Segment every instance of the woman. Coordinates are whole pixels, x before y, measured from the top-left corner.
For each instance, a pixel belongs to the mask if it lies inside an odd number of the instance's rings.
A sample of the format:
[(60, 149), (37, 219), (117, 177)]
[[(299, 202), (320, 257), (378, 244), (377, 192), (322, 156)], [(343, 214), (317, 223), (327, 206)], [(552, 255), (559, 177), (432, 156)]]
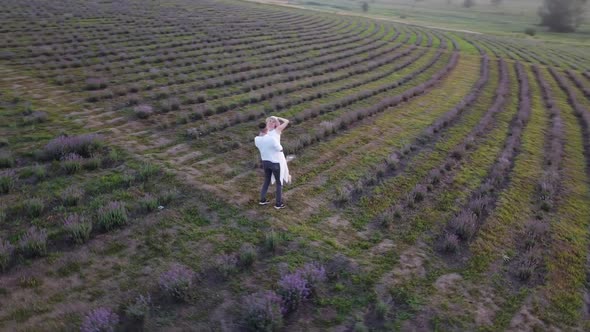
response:
[[(289, 120), (274, 116), (272, 116), (266, 119), (267, 129), (267, 135), (270, 135), (276, 139), (280, 143), (280, 136), (282, 132), (289, 124)], [(280, 178), (282, 184), (287, 184), (291, 182), (291, 177), (288, 170), (287, 161), (285, 157), (284, 152), (280, 152)], [(272, 185), (276, 182), (273, 176), (271, 180)]]

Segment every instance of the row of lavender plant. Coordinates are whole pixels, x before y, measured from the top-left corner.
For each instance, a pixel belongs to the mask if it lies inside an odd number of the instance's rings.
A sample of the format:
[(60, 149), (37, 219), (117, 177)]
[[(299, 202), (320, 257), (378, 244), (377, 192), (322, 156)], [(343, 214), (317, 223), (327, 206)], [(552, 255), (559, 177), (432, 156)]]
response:
[[(201, 38), (192, 38), (188, 40), (177, 41), (176, 38), (184, 38), (195, 35), (190, 31), (180, 29), (171, 34), (162, 31), (162, 26), (155, 25), (153, 29), (127, 27), (118, 34), (110, 31), (90, 39), (88, 32), (77, 31), (77, 35), (71, 35), (62, 41), (47, 37), (42, 39), (36, 43), (32, 42), (18, 46), (23, 47), (34, 62), (36, 57), (43, 55), (48, 56), (55, 60), (59, 60), (58, 55), (67, 54), (75, 59), (92, 58), (99, 56), (113, 56), (119, 53), (118, 47), (124, 47), (128, 50), (135, 48), (139, 49), (148, 46), (152, 46), (154, 51), (176, 48), (183, 50), (195, 50), (191, 45), (198, 45), (200, 50), (207, 46), (211, 48), (234, 46), (255, 42), (259, 39), (263, 39), (274, 35), (278, 32), (263, 29), (251, 30), (243, 26), (233, 29), (226, 29), (228, 34), (218, 34), (214, 36), (208, 35)], [(341, 24), (341, 20), (328, 21), (321, 19), (305, 23), (308, 30), (304, 32), (293, 29), (297, 23), (292, 27), (291, 31), (279, 32), (285, 39), (304, 38), (309, 36), (318, 35), (318, 31), (323, 33)], [(93, 49), (96, 44), (105, 40), (109, 40), (110, 49), (105, 46)], [(156, 42), (165, 35), (170, 41), (160, 43)], [(354, 22), (349, 20), (344, 27), (350, 26)], [(129, 57), (134, 53), (128, 53)], [(193, 27), (194, 30), (200, 27)], [(24, 62), (23, 64), (33, 64)]]
[[(246, 49), (242, 50), (228, 47), (208, 50), (206, 55), (199, 57), (195, 57), (199, 54), (192, 51), (172, 48), (161, 51), (159, 56), (150, 58), (146, 57), (146, 53), (152, 52), (149, 46), (143, 45), (138, 47), (135, 55), (130, 55), (128, 49), (113, 56), (106, 55), (97, 59), (87, 58), (75, 61), (71, 66), (78, 67), (84, 66), (85, 69), (91, 72), (93, 71), (97, 74), (101, 71), (108, 71), (129, 74), (148, 72), (155, 65), (166, 62), (170, 64), (173, 62), (175, 66), (180, 67), (180, 70), (187, 66), (191, 66), (208, 61), (212, 61), (216, 63), (220, 62), (224, 59), (231, 59), (243, 56), (247, 50), (256, 50), (256, 54), (264, 54), (273, 53), (286, 48), (289, 43), (278, 45), (273, 49), (275, 43), (265, 40), (258, 42), (254, 40), (246, 44)], [(48, 66), (39, 62), (39, 69), (44, 70), (40, 77), (54, 77), (58, 75), (53, 71), (48, 70)], [(56, 66), (60, 69), (67, 67), (67, 63), (62, 59)], [(212, 56), (219, 52), (223, 52), (220, 56), (216, 58)], [(334, 38), (328, 36), (324, 38)], [(129, 70), (121, 70), (126, 68)]]
[[(264, 75), (254, 71), (263, 68), (269, 69), (273, 67), (281, 67), (279, 71), (270, 71), (270, 73), (284, 72), (287, 68), (291, 71), (303, 68), (304, 65), (310, 67), (327, 63), (341, 59), (362, 52), (368, 52), (387, 45), (386, 42), (379, 41), (383, 35), (372, 36), (379, 30), (375, 30), (370, 37), (362, 39), (362, 43), (356, 43), (361, 39), (353, 41), (344, 41), (335, 46), (314, 43), (307, 48), (301, 49), (293, 45), (288, 45), (288, 50), (277, 54), (266, 55), (269, 58), (264, 61), (260, 60), (260, 64), (256, 65), (250, 64), (243, 64), (242, 61), (235, 61), (238, 65), (233, 67), (228, 70), (199, 78), (205, 80), (235, 74), (246, 74), (251, 77), (260, 77), (269, 75), (268, 69)], [(192, 65), (193, 59), (188, 64), (184, 63), (178, 65), (176, 69), (167, 74), (184, 74), (192, 72), (196, 69), (205, 70), (219, 69), (226, 66), (224, 63), (219, 64), (206, 62), (208, 64), (200, 67)], [(281, 59), (298, 54), (304, 54), (310, 51), (321, 49), (320, 55), (312, 57), (309, 55), (300, 56), (283, 60)], [(137, 78), (133, 78), (121, 83), (127, 83), (135, 81)], [(328, 56), (332, 54), (338, 54), (335, 56)], [(190, 91), (195, 89), (185, 89)]]
[(551, 88), (542, 75), (538, 66), (534, 65), (532, 69), (541, 90), (544, 104), (549, 114), (551, 124), (546, 139), (544, 158), (544, 170), (538, 184), (538, 188), (534, 203), (536, 210), (536, 217), (525, 222), (523, 231), (517, 234), (517, 253), (511, 261), (511, 273), (523, 282), (528, 281), (540, 283), (544, 264), (544, 257), (546, 253), (546, 244), (550, 241), (549, 222), (550, 217), (544, 214), (551, 213), (560, 188), (561, 176), (560, 170), (564, 151), (564, 141), (565, 135), (563, 122), (560, 110), (557, 106)]
[(588, 87), (582, 79), (578, 76), (577, 76), (575, 72), (571, 70), (566, 70), (566, 72), (569, 77), (575, 84), (583, 93), (586, 97), (590, 99), (590, 87)]
[[(279, 96), (293, 93), (308, 88), (318, 87), (324, 84), (336, 82), (348, 78), (352, 75), (357, 75), (373, 71), (394, 61), (410, 54), (416, 49), (412, 47), (403, 51), (393, 54), (386, 58), (376, 60), (370, 62), (366, 65), (339, 75), (327, 75), (319, 76), (317, 80), (306, 81), (302, 84), (294, 86), (290, 84), (284, 87), (280, 87), (275, 86), (251, 95), (249, 99), (227, 105), (222, 104), (213, 109), (205, 104), (197, 106), (189, 116), (191, 121), (200, 120), (214, 114), (218, 114), (233, 110), (247, 105), (251, 105), (268, 100), (272, 101), (265, 111), (257, 109), (241, 112), (229, 118), (225, 118), (219, 122), (210, 121), (196, 129), (198, 136), (203, 136), (215, 131), (224, 129), (231, 126), (248, 121), (254, 120), (264, 116), (268, 112), (273, 111), (278, 112), (301, 103), (311, 101), (331, 94), (350, 89), (381, 79), (403, 68), (400, 66), (396, 66), (392, 69), (380, 71), (374, 76), (324, 91), (318, 91), (309, 95), (305, 95), (295, 96), (287, 99)], [(414, 61), (422, 56), (426, 53), (426, 49), (413, 57)], [(358, 62), (362, 60), (359, 58), (351, 60), (351, 62)]]
[[(314, 35), (296, 42), (288, 41), (273, 42), (266, 40), (256, 43), (250, 42), (239, 48), (223, 46), (216, 48), (208, 48), (204, 46), (196, 51), (194, 46), (186, 50), (180, 50), (172, 49), (163, 51), (166, 55), (145, 56), (145, 51), (140, 51), (136, 57), (126, 59), (126, 62), (116, 67), (109, 64), (108, 71), (115, 71), (120, 74), (129, 75), (147, 71), (154, 65), (166, 62), (175, 65), (175, 73), (180, 74), (187, 72), (183, 67), (194, 66), (204, 63), (208, 65), (197, 68), (202, 70), (211, 69), (219, 69), (242, 63), (245, 60), (238, 61), (242, 54), (248, 54), (252, 57), (262, 55), (261, 62), (284, 58), (309, 51), (340, 47), (361, 41), (365, 38), (358, 36), (363, 32), (356, 30), (344, 31), (336, 37), (331, 34)], [(223, 59), (233, 59), (232, 63), (223, 63)], [(373, 36), (379, 30), (374, 30), (369, 38)], [(218, 54), (218, 59), (212, 56)], [(127, 65), (132, 62), (134, 66)], [(346, 50), (341, 47), (338, 50)]]
[[(393, 97), (386, 97), (376, 104), (367, 108), (360, 109), (345, 113), (332, 121), (328, 126), (321, 124), (311, 131), (313, 133), (304, 135), (295, 140), (284, 144), (285, 150), (289, 153), (294, 153), (326, 138), (346, 129), (356, 122), (360, 121), (368, 117), (384, 111), (389, 108), (394, 107), (413, 98), (414, 97), (424, 93), (450, 72), (455, 67), (458, 62), (459, 54), (456, 52), (451, 55), (448, 63), (439, 71), (430, 77), (427, 81), (409, 89)], [(336, 103), (331, 103), (331, 108), (324, 109), (324, 114), (350, 105), (354, 103), (398, 87), (411, 80), (430, 68), (440, 59), (443, 53), (440, 50), (431, 61), (416, 71), (407, 75), (401, 79), (395, 82), (370, 91), (366, 91), (346, 98)], [(309, 114), (309, 118), (313, 118), (320, 115), (319, 109), (317, 113), (313, 112)]]
[[(304, 61), (300, 59), (290, 60), (290, 64), (285, 64), (284, 61), (277, 60), (259, 65), (239, 65), (239, 68), (234, 71), (237, 73), (216, 73), (201, 77), (199, 84), (191, 84), (180, 89), (178, 93), (192, 93), (213, 88), (226, 87), (230, 85), (264, 77), (275, 75), (273, 83), (289, 81), (290, 77), (284, 78), (280, 77), (283, 74), (299, 70), (301, 72), (290, 76), (302, 76), (311, 75), (303, 69), (326, 64), (380, 48), (388, 45), (384, 42), (375, 43), (369, 42), (369, 45), (359, 48), (354, 45), (346, 47), (351, 49), (332, 56), (328, 55), (314, 60), (306, 60)], [(154, 89), (157, 85), (153, 82), (147, 82), (147, 84), (139, 85), (134, 85), (131, 92), (146, 91)], [(113, 97), (112, 91), (103, 91), (95, 94), (90, 97), (89, 101), (93, 101)], [(156, 78), (162, 76), (168, 75), (168, 73), (157, 70), (151, 73), (147, 78)], [(178, 83), (184, 83), (188, 82), (188, 77), (178, 77)], [(189, 73), (194, 71), (194, 68), (190, 67), (187, 69), (180, 69)], [(87, 89), (94, 90), (94, 85), (87, 84)], [(163, 85), (169, 85), (176, 82), (168, 82)], [(126, 94), (125, 89), (121, 89), (122, 94)], [(310, 55), (305, 57), (311, 59)], [(106, 85), (99, 87), (103, 89)]]
[[(138, 44), (126, 44), (125, 41), (135, 42), (140, 41), (140, 45), (153, 45), (155, 50), (162, 49), (168, 49), (177, 42), (172, 42), (158, 43), (161, 38), (165, 36), (170, 38), (191, 36), (192, 34), (180, 25), (171, 25), (168, 29), (175, 27), (177, 32), (170, 33), (169, 30), (162, 30), (161, 22), (156, 22), (149, 26), (145, 26), (145, 21), (141, 26), (135, 29), (131, 26), (127, 29), (119, 33), (122, 37), (111, 41), (126, 45), (134, 46)], [(47, 53), (47, 46), (61, 46), (68, 43), (74, 44), (69, 48), (73, 50), (79, 50), (92, 49), (95, 44), (108, 38), (110, 39), (118, 35), (110, 30), (106, 30), (102, 34), (92, 38), (91, 31), (87, 31), (77, 28), (75, 34), (68, 37), (61, 42), (56, 43), (48, 36), (39, 40), (37, 43), (33, 42), (21, 45), (22, 46), (28, 46), (39, 47), (30, 49), (31, 55), (36, 56), (40, 53)], [(243, 43), (243, 39), (252, 36), (262, 36), (274, 33), (266, 29), (260, 29), (254, 26), (251, 28), (246, 25), (242, 25), (239, 27), (224, 26), (224, 30), (228, 30), (229, 34), (208, 34), (201, 37), (193, 38), (189, 41), (182, 42), (181, 45), (201, 44), (207, 44), (211, 47), (224, 46), (228, 46), (227, 42), (233, 45)], [(295, 33), (299, 32), (309, 33), (308, 27), (316, 31), (321, 31), (340, 23), (342, 21), (336, 20), (328, 21), (324, 19), (311, 17), (304, 21), (296, 22), (285, 21), (284, 24), (293, 24), (288, 26), (290, 31)], [(205, 26), (191, 26), (190, 30), (205, 30)], [(80, 54), (80, 58), (97, 56), (95, 53)], [(243, 31), (256, 31), (256, 34), (250, 36)], [(105, 49), (104, 52), (111, 54), (115, 50), (109, 50)], [(62, 26), (60, 33), (69, 26)], [(273, 32), (286, 32), (288, 31), (275, 31)], [(114, 47), (119, 45), (113, 44)]]
[[(376, 221), (383, 226), (387, 227), (402, 219), (406, 211), (415, 209), (417, 205), (426, 200), (428, 195), (435, 195), (437, 187), (442, 188), (448, 182), (453, 181), (452, 171), (458, 168), (460, 162), (470, 150), (474, 150), (476, 146), (476, 139), (483, 136), (490, 130), (495, 115), (504, 109), (509, 88), (509, 78), (507, 66), (503, 60), (499, 58), (499, 83), (495, 93), (494, 102), (477, 124), (463, 140), (449, 152), (447, 158), (436, 167), (429, 171), (425, 179), (419, 183), (404, 197), (393, 204), (377, 217)], [(398, 153), (389, 159), (390, 168), (396, 168), (399, 161)], [(401, 153), (411, 150), (411, 148), (407, 148)]]
[[(323, 75), (350, 67), (365, 61), (371, 61), (394, 51), (402, 46), (400, 43), (386, 48), (382, 48), (387, 44), (383, 44), (370, 46), (366, 58), (361, 58), (356, 56), (360, 50), (353, 53), (346, 52), (339, 55), (343, 60), (336, 62), (331, 61), (311, 63), (307, 70), (299, 68), (300, 66), (281, 65), (275, 70), (254, 71), (249, 74), (243, 73), (223, 78), (211, 79), (207, 79), (199, 83), (180, 86), (173, 86), (176, 95), (189, 95), (183, 103), (189, 105), (198, 102), (202, 102), (206, 99), (213, 100), (251, 91), (281, 83), (291, 82)], [(148, 95), (143, 95), (144, 102), (156, 101), (162, 98), (162, 94), (165, 96), (169, 95), (170, 87), (162, 87)], [(201, 91), (212, 88), (227, 87), (238, 83), (242, 84), (240, 88), (235, 91), (221, 91), (212, 96), (208, 96), (203, 92), (195, 96), (195, 92)], [(188, 77), (180, 77), (174, 82), (169, 82), (168, 84), (172, 83), (181, 84), (189, 82)], [(123, 103), (128, 104), (134, 99), (140, 99), (135, 95), (126, 99)], [(139, 89), (136, 84), (132, 90), (136, 93)], [(128, 93), (124, 90), (118, 95), (124, 95)], [(154, 89), (152, 85), (143, 87), (145, 88)], [(281, 94), (277, 90), (276, 94)], [(162, 75), (158, 73), (154, 75)]]
[(439, 243), (439, 249), (449, 252), (455, 252), (461, 248), (460, 244), (472, 241), (480, 228), (494, 207), (499, 194), (508, 183), (510, 173), (514, 165), (514, 161), (519, 152), (523, 131), (529, 119), (531, 111), (531, 93), (527, 74), (522, 64), (518, 62), (515, 64), (519, 83), (519, 108), (515, 117), (511, 122), (507, 139), (501, 152), (491, 169), (488, 176), (481, 185), (471, 196), (461, 210), (447, 222)]
[[(473, 105), (482, 92), (484, 87), (489, 80), (489, 58), (485, 55), (481, 58), (480, 71), (480, 76), (478, 80), (471, 89), (469, 93), (456, 105), (450, 110), (437, 119), (429, 126), (412, 142), (407, 144), (399, 150), (395, 151), (380, 163), (372, 168), (370, 172), (357, 181), (354, 185), (347, 185), (338, 188), (335, 203), (339, 204), (343, 204), (352, 200), (356, 197), (360, 197), (385, 178), (395, 176), (401, 173), (406, 166), (412, 150), (416, 153), (421, 150), (419, 146), (424, 146), (437, 139), (438, 136), (442, 134), (443, 130), (453, 125), (464, 111)], [(389, 212), (383, 215), (391, 215), (393, 211)]]
[(568, 99), (568, 101), (572, 107), (576, 115), (580, 120), (585, 138), (584, 143), (586, 148), (590, 151), (590, 111), (582, 104), (578, 101), (575, 90), (558, 72), (555, 68), (550, 67), (549, 70), (551, 74), (555, 79), (562, 90), (566, 92)]
[[(159, 51), (160, 55), (146, 55), (146, 51), (155, 52), (149, 43), (138, 46), (136, 51), (132, 51), (126, 48), (124, 53), (110, 56), (106, 53), (93, 54), (77, 59), (73, 59), (71, 64), (74, 68), (85, 64), (88, 70), (105, 71), (117, 71), (127, 74), (139, 73), (148, 70), (152, 66), (161, 63), (175, 61), (179, 64), (191, 65), (213, 60), (217, 62), (226, 58), (233, 57), (237, 54), (253, 51), (257, 54), (270, 56), (278, 51), (292, 50), (288, 45), (294, 43), (288, 37), (278, 43), (269, 41), (265, 39), (259, 41), (253, 37), (242, 40), (239, 44), (225, 45), (216, 45), (202, 44), (172, 47)], [(330, 43), (339, 45), (363, 32), (358, 30), (348, 31), (348, 25), (336, 32), (342, 32), (335, 36), (329, 32), (321, 33), (316, 33), (306, 36), (294, 44), (298, 47), (318, 44)], [(66, 63), (62, 59), (54, 65), (41, 65), (42, 70), (63, 68)], [(91, 65), (96, 60), (103, 63), (108, 63), (108, 65)], [(36, 62), (42, 64), (39, 58)], [(128, 66), (131, 62), (135, 66)], [(286, 52), (281, 52), (277, 57)]]

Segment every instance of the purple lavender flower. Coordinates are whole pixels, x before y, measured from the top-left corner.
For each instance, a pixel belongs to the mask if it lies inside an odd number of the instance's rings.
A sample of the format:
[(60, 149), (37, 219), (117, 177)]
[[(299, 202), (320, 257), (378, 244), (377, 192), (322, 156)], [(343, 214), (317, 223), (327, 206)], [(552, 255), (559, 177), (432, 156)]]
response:
[(173, 264), (171, 268), (160, 276), (159, 285), (162, 290), (168, 294), (180, 300), (186, 300), (189, 296), (190, 291), (193, 287), (193, 281), (195, 277), (195, 274), (192, 270), (185, 266), (180, 264)]
[(115, 331), (115, 328), (119, 321), (118, 315), (108, 308), (97, 308), (86, 315), (86, 316), (81, 327), (81, 332), (110, 332)]
[(300, 271), (294, 273), (285, 275), (278, 281), (279, 290), (278, 292), (281, 296), (283, 300), (283, 313), (291, 312), (296, 310), (300, 304), (310, 296), (311, 290), (308, 286), (308, 282)]
[(48, 158), (59, 159), (70, 153), (76, 153), (84, 157), (90, 157), (93, 151), (99, 147), (102, 139), (98, 134), (84, 134), (83, 135), (71, 136), (60, 136), (50, 141), (44, 148), (44, 153)]
[(247, 329), (253, 331), (274, 331), (280, 329), (283, 324), (283, 319), (281, 309), (282, 300), (277, 294), (271, 291), (261, 291), (245, 297), (243, 304), (243, 312), (245, 324)]
[(315, 288), (321, 283), (325, 281), (327, 277), (325, 268), (321, 265), (315, 262), (306, 263), (299, 271), (307, 281), (308, 285), (311, 289)]

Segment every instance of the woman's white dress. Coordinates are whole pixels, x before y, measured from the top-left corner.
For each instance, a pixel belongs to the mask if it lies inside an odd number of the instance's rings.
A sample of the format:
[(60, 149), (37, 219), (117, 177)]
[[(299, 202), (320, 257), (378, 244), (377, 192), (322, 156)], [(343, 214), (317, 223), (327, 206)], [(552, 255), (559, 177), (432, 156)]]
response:
[[(280, 164), (280, 177), (282, 185), (291, 183), (291, 176), (290, 176), (286, 158), (285, 157), (284, 152), (280, 152), (279, 154)], [(270, 135), (280, 143), (280, 134), (279, 134), (274, 130), (272, 130), (267, 133), (267, 135)], [(275, 178), (273, 175), (271, 178), (271, 184), (275, 184)]]

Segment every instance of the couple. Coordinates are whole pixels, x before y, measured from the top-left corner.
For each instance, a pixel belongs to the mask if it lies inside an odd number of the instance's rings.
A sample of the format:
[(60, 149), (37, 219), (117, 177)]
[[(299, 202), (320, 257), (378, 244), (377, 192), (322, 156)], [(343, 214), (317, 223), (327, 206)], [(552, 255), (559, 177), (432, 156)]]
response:
[(265, 180), (261, 191), (259, 205), (266, 205), (270, 203), (266, 198), (267, 191), (270, 184), (276, 182), (276, 198), (275, 209), (283, 209), (285, 206), (282, 200), (282, 185), (285, 183), (290, 183), (291, 179), (283, 149), (280, 143), (280, 135), (290, 122), (286, 119), (272, 116), (266, 119), (266, 122), (259, 125), (260, 133), (255, 139), (255, 146), (259, 149), (261, 157)]

